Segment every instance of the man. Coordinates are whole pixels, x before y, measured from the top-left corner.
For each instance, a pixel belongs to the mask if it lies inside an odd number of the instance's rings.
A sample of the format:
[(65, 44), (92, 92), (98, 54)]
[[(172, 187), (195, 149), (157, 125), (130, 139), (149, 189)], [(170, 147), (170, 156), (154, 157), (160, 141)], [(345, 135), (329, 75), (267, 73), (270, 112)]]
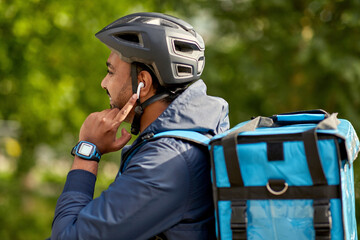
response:
[[(223, 99), (207, 96), (205, 83), (199, 79), (204, 65), (204, 44), (200, 35), (187, 23), (179, 19), (159, 13), (138, 13), (122, 17), (105, 28), (95, 35), (112, 50), (107, 62), (108, 73), (100, 85), (107, 91), (110, 98), (111, 109), (89, 115), (80, 129), (79, 142), (72, 151), (75, 157), (71, 170), (68, 175), (63, 192), (57, 202), (52, 230), (52, 239), (103, 239), (215, 239), (215, 233), (209, 160), (205, 150), (193, 143), (173, 138), (160, 138), (154, 141), (145, 142), (156, 133), (177, 129), (197, 131), (210, 136), (227, 130), (229, 126), (227, 111), (227, 104)], [(93, 199), (94, 188), (99, 160), (102, 154), (122, 149), (122, 163), (116, 179), (100, 197)], [(132, 123), (132, 132), (139, 135), (131, 146), (123, 147), (130, 139), (131, 135), (122, 129), (120, 139), (115, 136), (122, 121)]]

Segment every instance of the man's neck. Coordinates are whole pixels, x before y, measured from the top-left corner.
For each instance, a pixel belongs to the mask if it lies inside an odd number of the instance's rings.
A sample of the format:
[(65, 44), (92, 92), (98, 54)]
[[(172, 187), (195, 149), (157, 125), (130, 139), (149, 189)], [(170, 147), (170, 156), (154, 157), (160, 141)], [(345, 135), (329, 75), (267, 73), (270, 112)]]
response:
[(169, 105), (170, 104), (163, 101), (159, 100), (161, 101), (157, 101), (149, 105), (145, 108), (140, 121), (140, 132), (142, 132), (153, 122), (162, 114)]

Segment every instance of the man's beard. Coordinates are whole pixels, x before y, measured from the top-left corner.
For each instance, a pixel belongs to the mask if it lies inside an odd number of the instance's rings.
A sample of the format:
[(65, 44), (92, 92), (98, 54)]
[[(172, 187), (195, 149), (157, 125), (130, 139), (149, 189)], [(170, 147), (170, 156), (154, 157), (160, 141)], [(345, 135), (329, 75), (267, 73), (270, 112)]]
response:
[(110, 102), (110, 109), (112, 109), (116, 108), (121, 109), (115, 104), (111, 104)]
[(109, 97), (110, 104), (108, 105), (110, 105), (110, 109), (112, 109), (116, 108), (121, 109), (118, 107), (119, 106), (113, 103), (110, 102), (112, 102), (112, 98), (108, 90), (106, 89), (105, 89), (107, 94)]

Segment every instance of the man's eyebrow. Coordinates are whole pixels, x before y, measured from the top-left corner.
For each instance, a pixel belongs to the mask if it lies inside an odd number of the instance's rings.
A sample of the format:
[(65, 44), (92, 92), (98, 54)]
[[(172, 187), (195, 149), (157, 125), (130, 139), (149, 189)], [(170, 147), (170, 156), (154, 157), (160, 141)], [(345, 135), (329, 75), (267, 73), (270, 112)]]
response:
[(111, 63), (107, 61), (106, 64), (108, 68), (114, 69), (114, 67)]

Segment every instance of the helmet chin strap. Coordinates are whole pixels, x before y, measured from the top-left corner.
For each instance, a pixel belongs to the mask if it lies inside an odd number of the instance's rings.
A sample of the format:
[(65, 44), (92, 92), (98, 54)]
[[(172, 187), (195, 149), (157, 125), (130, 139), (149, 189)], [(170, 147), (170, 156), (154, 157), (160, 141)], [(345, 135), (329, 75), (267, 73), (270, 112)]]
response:
[(165, 93), (161, 93), (151, 97), (144, 102), (142, 103), (139, 102), (139, 100), (137, 101), (138, 105), (135, 108), (135, 114), (131, 127), (131, 133), (135, 135), (136, 135), (139, 133), (140, 129), (140, 120), (145, 108), (152, 103), (156, 101), (160, 100), (169, 96), (171, 94)]
[[(139, 134), (140, 130), (140, 121), (145, 108), (149, 105), (154, 102), (165, 98), (169, 96), (170, 94), (165, 92), (163, 93), (157, 94), (151, 97), (145, 101), (146, 102), (140, 103), (139, 97), (137, 100), (137, 105), (135, 108), (135, 113), (134, 118), (132, 122), (131, 129), (131, 133), (135, 135)], [(138, 81), (137, 78), (137, 68), (136, 64), (132, 63), (131, 66), (132, 87), (133, 93), (137, 92)]]

